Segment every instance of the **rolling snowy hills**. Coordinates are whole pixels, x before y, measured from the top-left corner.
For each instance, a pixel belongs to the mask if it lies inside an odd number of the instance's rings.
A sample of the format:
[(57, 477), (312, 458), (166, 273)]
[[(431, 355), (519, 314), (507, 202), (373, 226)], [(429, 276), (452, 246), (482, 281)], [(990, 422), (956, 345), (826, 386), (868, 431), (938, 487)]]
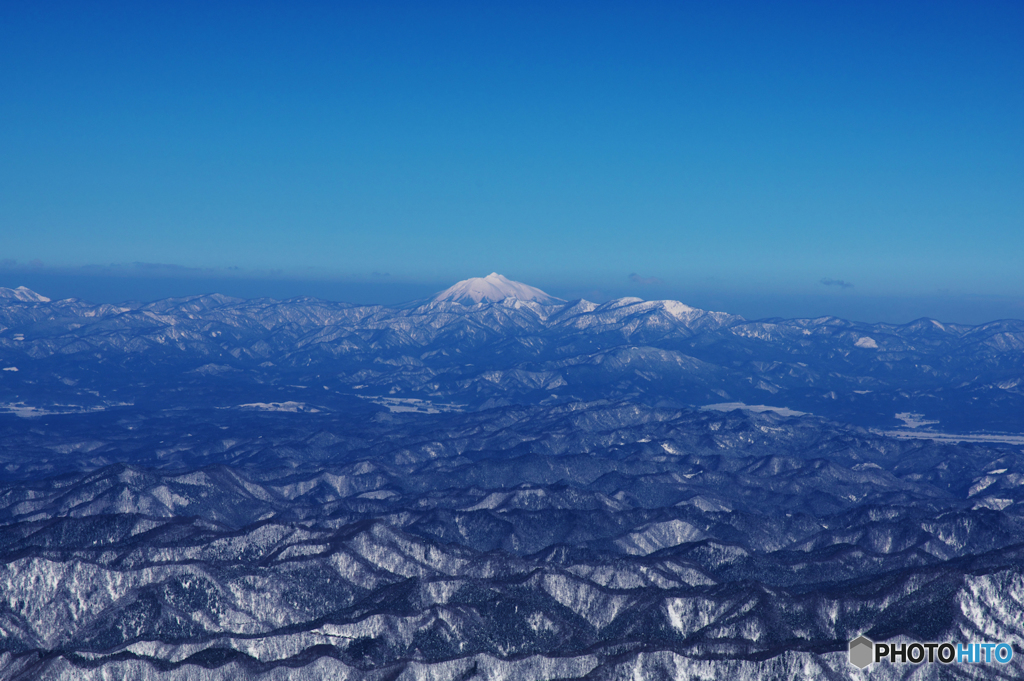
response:
[[(670, 301), (565, 302), (493, 274), (409, 307), (360, 306), (309, 299), (245, 300), (216, 296), (111, 305), (48, 299), (25, 289), (0, 291), (0, 679), (508, 679), (1017, 678), (1024, 668), (1024, 449), (1020, 442), (955, 442), (908, 436), (928, 429), (1021, 432), (1024, 323), (1010, 320), (970, 328), (924, 320), (906, 325), (861, 324), (835, 319), (751, 321)], [(1016, 651), (1011, 665), (875, 665), (862, 673), (846, 661), (846, 642), (862, 633), (877, 641), (1009, 641)]]

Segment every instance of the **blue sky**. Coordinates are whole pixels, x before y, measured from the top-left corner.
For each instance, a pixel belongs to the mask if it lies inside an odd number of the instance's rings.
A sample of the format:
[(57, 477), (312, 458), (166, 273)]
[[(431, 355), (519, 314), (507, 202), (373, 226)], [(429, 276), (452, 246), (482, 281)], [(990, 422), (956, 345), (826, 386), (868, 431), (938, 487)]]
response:
[(234, 287), (234, 293), (329, 292), (336, 297), (388, 298), (496, 271), (563, 295), (667, 297), (787, 316), (856, 310), (860, 319), (954, 315), (1024, 316), (1024, 4), (1017, 2), (695, 3), (556, 2), (386, 3), (0, 3), (0, 286), (36, 280), (72, 296), (75, 283), (113, 298), (194, 292), (196, 286)]

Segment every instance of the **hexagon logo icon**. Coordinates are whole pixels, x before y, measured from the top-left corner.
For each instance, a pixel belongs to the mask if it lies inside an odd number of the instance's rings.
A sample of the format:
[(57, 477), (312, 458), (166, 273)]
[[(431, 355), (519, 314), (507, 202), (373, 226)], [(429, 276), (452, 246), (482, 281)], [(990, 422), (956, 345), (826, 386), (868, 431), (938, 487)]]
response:
[(860, 669), (864, 669), (873, 662), (874, 652), (874, 642), (864, 636), (860, 636), (849, 642), (849, 662)]

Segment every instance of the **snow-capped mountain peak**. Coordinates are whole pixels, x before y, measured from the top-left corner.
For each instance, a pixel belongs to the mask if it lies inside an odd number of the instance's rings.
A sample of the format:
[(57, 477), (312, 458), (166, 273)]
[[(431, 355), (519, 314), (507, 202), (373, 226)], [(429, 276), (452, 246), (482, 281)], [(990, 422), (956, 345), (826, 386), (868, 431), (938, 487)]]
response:
[(12, 299), (24, 302), (42, 302), (40, 303), (50, 302), (50, 298), (41, 295), (24, 286), (20, 286), (15, 289), (0, 287), (0, 298), (5, 298)]
[(561, 304), (566, 301), (550, 295), (539, 289), (519, 282), (513, 281), (497, 273), (492, 273), (488, 276), (466, 279), (435, 295), (431, 300), (435, 302), (452, 302), (467, 305), (498, 302), (510, 298), (522, 301), (530, 301), (546, 305)]

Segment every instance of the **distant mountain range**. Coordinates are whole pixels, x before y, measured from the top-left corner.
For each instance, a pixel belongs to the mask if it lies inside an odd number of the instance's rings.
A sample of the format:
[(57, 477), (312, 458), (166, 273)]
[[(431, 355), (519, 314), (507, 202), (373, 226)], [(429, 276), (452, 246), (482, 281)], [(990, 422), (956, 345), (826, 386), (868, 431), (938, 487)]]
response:
[[(174, 400), (183, 395), (228, 407), (238, 391), (254, 397), (244, 403), (306, 402), (326, 408), (342, 395), (427, 410), (614, 399), (671, 407), (729, 404), (769, 405), (879, 428), (895, 428), (912, 422), (934, 430), (1019, 432), (1024, 411), (1024, 321), (1006, 319), (974, 327), (923, 319), (904, 325), (855, 323), (836, 318), (746, 320), (736, 315), (700, 310), (678, 302), (622, 298), (599, 305), (585, 300), (564, 301), (495, 273), (483, 278), (466, 280), (412, 307), (344, 304), (308, 298), (246, 300), (213, 295), (139, 303), (93, 305), (74, 299), (52, 301), (25, 288), (0, 290), (0, 366), (0, 403), (19, 414), (103, 408), (112, 404)], [(295, 385), (310, 388), (297, 398)]]

